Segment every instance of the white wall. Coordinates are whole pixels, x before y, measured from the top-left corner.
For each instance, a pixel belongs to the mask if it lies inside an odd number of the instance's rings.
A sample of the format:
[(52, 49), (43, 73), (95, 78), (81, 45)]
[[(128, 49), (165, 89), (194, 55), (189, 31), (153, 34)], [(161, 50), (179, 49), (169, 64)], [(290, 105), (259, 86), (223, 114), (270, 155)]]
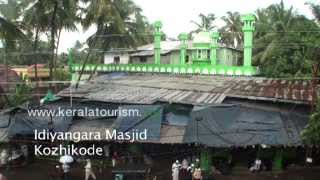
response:
[(108, 54), (110, 53), (104, 55), (104, 64), (113, 64), (114, 62), (114, 57), (115, 57), (119, 56), (120, 58), (120, 64), (128, 64), (129, 62), (129, 55), (130, 54), (126, 53), (117, 54), (119, 53), (110, 54), (112, 53)]

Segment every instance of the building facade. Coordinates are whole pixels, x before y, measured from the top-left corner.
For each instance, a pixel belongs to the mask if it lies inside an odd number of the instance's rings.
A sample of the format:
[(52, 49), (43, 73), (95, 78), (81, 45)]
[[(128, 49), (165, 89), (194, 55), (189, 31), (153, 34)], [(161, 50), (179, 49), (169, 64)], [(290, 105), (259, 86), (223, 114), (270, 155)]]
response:
[(208, 32), (204, 31), (197, 34), (190, 40), (185, 32), (179, 35), (179, 41), (175, 41), (169, 42), (165, 41), (161, 41), (163, 35), (162, 28), (162, 23), (158, 21), (154, 23), (154, 43), (152, 44), (140, 47), (136, 50), (131, 50), (121, 51), (105, 54), (105, 64), (74, 64), (70, 59), (71, 70), (76, 73), (82, 70), (89, 72), (95, 71), (100, 72), (137, 72), (187, 74), (220, 75), (253, 76), (259, 73), (258, 67), (252, 66), (252, 55), (253, 37), (255, 17), (254, 15), (246, 15), (241, 18), (243, 23), (244, 45), (242, 50), (233, 49), (222, 45), (218, 43), (219, 39), (219, 32)]

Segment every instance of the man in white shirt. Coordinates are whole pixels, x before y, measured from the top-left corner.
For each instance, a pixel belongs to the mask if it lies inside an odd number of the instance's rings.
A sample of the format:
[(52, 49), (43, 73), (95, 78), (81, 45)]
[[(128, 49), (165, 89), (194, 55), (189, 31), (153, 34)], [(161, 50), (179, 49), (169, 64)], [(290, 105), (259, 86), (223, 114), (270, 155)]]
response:
[(260, 159), (256, 159), (253, 166), (251, 167), (250, 168), (251, 173), (252, 172), (259, 171), (261, 168), (262, 161)]
[(85, 180), (89, 180), (90, 176), (91, 177), (95, 180), (96, 180), (96, 177), (94, 173), (92, 168), (92, 164), (90, 159), (87, 159), (87, 162), (85, 168)]
[(63, 178), (65, 180), (70, 180), (70, 165), (68, 163), (64, 163), (62, 164)]
[(173, 163), (172, 166), (172, 180), (178, 180), (179, 178), (179, 171), (181, 166), (178, 160), (175, 160), (177, 161)]

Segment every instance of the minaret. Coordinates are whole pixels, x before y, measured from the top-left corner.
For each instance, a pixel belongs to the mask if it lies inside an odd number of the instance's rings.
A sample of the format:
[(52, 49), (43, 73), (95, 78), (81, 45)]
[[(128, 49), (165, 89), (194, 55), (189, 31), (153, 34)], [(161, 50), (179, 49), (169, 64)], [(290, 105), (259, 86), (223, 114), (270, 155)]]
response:
[(241, 21), (243, 22), (243, 27), (242, 29), (244, 33), (244, 43), (243, 66), (248, 67), (250, 67), (252, 64), (252, 55), (253, 37), (253, 33), (255, 29), (254, 25), (255, 21), (255, 16), (251, 14), (249, 14), (241, 17)]
[(211, 35), (210, 53), (210, 59), (211, 65), (215, 66), (217, 63), (217, 53), (218, 43), (219, 33), (217, 32), (213, 32)]
[(178, 38), (179, 38), (180, 42), (181, 42), (180, 47), (180, 64), (183, 64), (181, 65), (185, 64), (186, 60), (187, 46), (188, 35), (185, 33), (181, 33)]
[(162, 25), (161, 21), (156, 21), (154, 24), (154, 58), (155, 64), (160, 64), (161, 54), (161, 44), (162, 30), (161, 32)]

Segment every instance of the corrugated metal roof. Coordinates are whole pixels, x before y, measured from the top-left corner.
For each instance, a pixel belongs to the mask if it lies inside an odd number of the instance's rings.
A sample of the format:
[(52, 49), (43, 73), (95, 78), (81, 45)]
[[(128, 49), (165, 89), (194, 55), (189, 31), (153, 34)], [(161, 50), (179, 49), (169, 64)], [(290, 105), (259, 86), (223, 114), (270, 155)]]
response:
[[(154, 55), (154, 51), (152, 50), (143, 50), (145, 51), (140, 51), (130, 54), (131, 57), (140, 56), (152, 56)], [(161, 50), (161, 55), (165, 55), (171, 52), (171, 50)]]
[[(191, 113), (191, 118), (188, 122), (187, 126), (173, 125), (162, 123), (155, 123), (153, 126), (160, 128), (160, 134), (155, 136), (149, 135), (149, 139), (137, 142), (145, 143), (152, 142), (152, 143), (169, 144), (198, 143), (213, 147), (239, 147), (263, 144), (274, 146), (286, 145), (287, 146), (298, 146), (303, 144), (300, 138), (300, 133), (304, 128), (308, 121), (308, 114), (299, 113), (296, 111), (288, 112), (284, 112), (264, 110), (236, 105), (219, 105), (207, 107), (195, 107)], [(69, 131), (74, 132), (100, 132), (102, 135), (106, 129), (112, 130), (115, 129), (125, 133), (115, 125), (118, 120), (114, 121), (99, 120), (81, 120), (73, 122)], [(148, 123), (154, 123), (152, 117), (142, 120)], [(108, 137), (100, 137), (103, 138), (95, 140), (104, 140)], [(148, 125), (144, 127), (150, 127)]]
[[(180, 45), (180, 41), (161, 41), (161, 49), (164, 50), (178, 50)], [(154, 49), (154, 43), (149, 43), (151, 44), (144, 45), (137, 48), (138, 51), (153, 51)]]
[(308, 114), (299, 113), (293, 110), (290, 112), (271, 111), (245, 107), (237, 105), (226, 105), (220, 106), (216, 106), (195, 108), (191, 114), (192, 118), (187, 127), (183, 142), (186, 143), (199, 143), (214, 147), (231, 147), (248, 146), (260, 144), (264, 144), (272, 146), (278, 146), (282, 145), (291, 146), (297, 146), (302, 145), (301, 132), (307, 124), (309, 116)]
[[(117, 103), (122, 103), (145, 104), (152, 104), (158, 101), (163, 102), (177, 103), (188, 104), (206, 104), (221, 103), (226, 95), (222, 94), (211, 93), (201, 92), (197, 92), (182, 90), (174, 90), (158, 88), (142, 87), (135, 87), (123, 85), (111, 84), (107, 85), (103, 84), (98, 88), (96, 88), (91, 84), (84, 87), (80, 87), (79, 90), (72, 90), (72, 96), (74, 97), (83, 98), (96, 101), (112, 102)], [(69, 88), (59, 93), (60, 96), (70, 96)]]
[(97, 140), (103, 140), (108, 139), (105, 132), (108, 130), (111, 131), (114, 129), (113, 124), (115, 120), (108, 119), (108, 120), (103, 119), (102, 121), (101, 119), (95, 120), (90, 120), (80, 119), (82, 120), (73, 121), (73, 122), (68, 131), (72, 133), (83, 132), (89, 133), (92, 132), (96, 132), (101, 134), (101, 139), (94, 139)]
[[(79, 89), (72, 89), (72, 96), (82, 98), (93, 100), (108, 102), (135, 103), (140, 104), (151, 104), (157, 101), (197, 105), (214, 104), (219, 104), (227, 97), (236, 97), (245, 99), (249, 99), (273, 101), (287, 102), (307, 104), (312, 101), (311, 82), (308, 80), (288, 80), (259, 78), (237, 77), (205, 76), (175, 76), (160, 74), (155, 75), (147, 74), (130, 74), (130, 75), (119, 77), (114, 79), (108, 78), (111, 75), (106, 75), (100, 76), (85, 84), (79, 86)], [(58, 94), (65, 97), (70, 96), (70, 90), (67, 89)]]
[(183, 143), (184, 136), (186, 128), (185, 126), (180, 126), (166, 125), (162, 125), (161, 130), (161, 134), (160, 141), (158, 142), (165, 144), (173, 144), (178, 143), (176, 144)]
[[(105, 130), (117, 130), (120, 132), (127, 132), (133, 129), (149, 129), (148, 140), (137, 141), (143, 143), (148, 143), (148, 142), (165, 144), (198, 143), (214, 147), (248, 146), (260, 144), (273, 145), (284, 145), (297, 146), (302, 145), (300, 134), (308, 122), (309, 114), (298, 111), (294, 108), (290, 108), (290, 112), (279, 109), (271, 110), (267, 110), (254, 107), (248, 107), (240, 105), (236, 105), (224, 104), (225, 105), (199, 106), (195, 106), (188, 114), (190, 117), (185, 125), (175, 125), (169, 121), (168, 112), (173, 112), (179, 114), (177, 111), (182, 109), (176, 106), (175, 108), (163, 105), (141, 106), (140, 112), (144, 115), (137, 117), (137, 121), (123, 121), (124, 119), (120, 117), (103, 118), (98, 116), (96, 117), (81, 117), (77, 116), (65, 118), (59, 116), (47, 117), (28, 117), (24, 109), (15, 110), (11, 118), (8, 113), (12, 114), (13, 111), (0, 112), (0, 142), (5, 142), (17, 135), (32, 135), (35, 129), (40, 131), (49, 129), (53, 126), (53, 131), (58, 132), (100, 132), (101, 137), (96, 138), (90, 140), (104, 140), (109, 139), (106, 135)], [(72, 107), (79, 109), (82, 107), (98, 108), (110, 108), (108, 103), (103, 103), (80, 101), (75, 101)], [(66, 108), (69, 102), (60, 100), (46, 105), (45, 109), (55, 109), (58, 107)], [(177, 115), (174, 118), (181, 120)], [(167, 108), (165, 111), (161, 108)]]

